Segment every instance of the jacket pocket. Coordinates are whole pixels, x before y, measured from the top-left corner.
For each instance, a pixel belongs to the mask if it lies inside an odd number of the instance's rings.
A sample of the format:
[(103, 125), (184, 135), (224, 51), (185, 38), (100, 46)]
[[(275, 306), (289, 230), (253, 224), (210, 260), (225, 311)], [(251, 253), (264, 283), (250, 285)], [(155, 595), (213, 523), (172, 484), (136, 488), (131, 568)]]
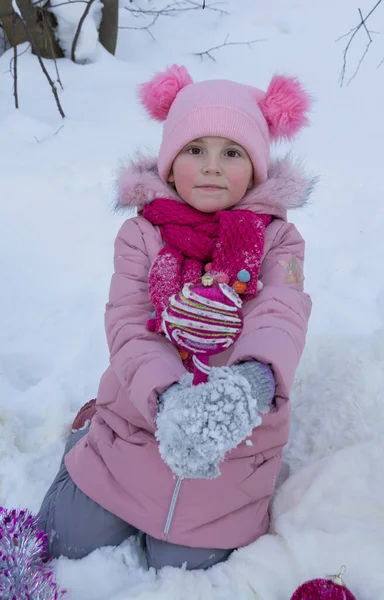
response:
[(270, 459), (266, 460), (262, 452), (255, 456), (254, 471), (245, 479), (239, 484), (240, 489), (249, 497), (251, 501), (256, 501), (272, 495), (275, 488), (278, 475), (280, 470), (281, 462), (281, 455), (276, 455)]

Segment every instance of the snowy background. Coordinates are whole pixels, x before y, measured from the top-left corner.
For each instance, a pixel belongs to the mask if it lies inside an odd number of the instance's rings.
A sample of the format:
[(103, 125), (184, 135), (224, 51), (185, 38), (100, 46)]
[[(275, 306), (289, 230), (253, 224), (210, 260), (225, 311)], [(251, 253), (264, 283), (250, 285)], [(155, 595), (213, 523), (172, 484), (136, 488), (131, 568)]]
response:
[[(58, 61), (64, 89), (59, 95), (67, 116), (64, 121), (59, 117), (51, 91), (34, 57), (26, 52), (19, 60), (19, 111), (14, 110), (9, 50), (0, 59), (0, 280), (0, 505), (23, 506), (36, 511), (57, 469), (68, 430), (78, 408), (94, 395), (108, 358), (102, 322), (112, 268), (113, 239), (125, 216), (113, 214), (115, 170), (137, 147), (158, 148), (161, 127), (148, 121), (134, 98), (136, 85), (171, 63), (184, 63), (195, 79), (228, 77), (265, 88), (275, 71), (298, 75), (315, 99), (311, 128), (302, 134), (294, 150), (321, 180), (308, 207), (290, 215), (307, 241), (306, 286), (314, 304), (307, 346), (294, 387), (292, 439), (286, 454), (293, 474), (275, 500), (273, 532), (206, 573), (167, 569), (158, 574), (146, 571), (133, 539), (116, 549), (103, 549), (76, 563), (61, 558), (55, 565), (60, 584), (68, 590), (68, 600), (226, 600), (233, 599), (287, 600), (302, 580), (337, 572), (344, 563), (347, 567), (346, 582), (359, 600), (384, 600), (382, 557), (384, 553), (384, 475), (382, 465), (384, 446), (384, 224), (383, 143), (384, 67), (377, 68), (384, 55), (384, 45), (378, 32), (357, 76), (347, 85), (339, 87), (343, 50), (349, 38), (334, 41), (357, 24), (359, 6), (366, 13), (374, 3), (370, 0), (258, 0), (228, 0), (220, 5), (228, 14), (204, 10), (158, 19), (152, 30), (155, 40), (145, 31), (120, 30), (116, 58), (97, 47), (92, 64), (78, 66), (65, 59)], [(346, 84), (353, 74), (368, 40), (361, 31), (348, 56)], [(222, 43), (229, 33), (229, 41), (263, 40), (251, 46), (227, 46), (202, 60), (194, 54)], [(376, 31), (384, 30), (384, 4), (370, 26)], [(54, 77), (54, 65), (45, 63)]]

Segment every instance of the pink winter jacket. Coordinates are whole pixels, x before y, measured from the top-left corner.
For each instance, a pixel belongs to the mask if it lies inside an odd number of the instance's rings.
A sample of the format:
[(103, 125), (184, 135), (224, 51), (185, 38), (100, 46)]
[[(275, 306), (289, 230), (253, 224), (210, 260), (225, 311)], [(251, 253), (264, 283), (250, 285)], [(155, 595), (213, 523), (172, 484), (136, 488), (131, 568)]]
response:
[[(153, 537), (186, 546), (231, 549), (249, 544), (267, 531), (269, 523), (269, 503), (281, 465), (282, 450), (288, 439), (289, 427), (289, 393), (304, 346), (311, 305), (310, 297), (303, 292), (302, 277), (304, 242), (294, 225), (286, 222), (286, 209), (301, 206), (307, 198), (311, 185), (287, 159), (271, 165), (268, 181), (249, 192), (236, 209), (245, 208), (274, 216), (266, 231), (264, 257), (259, 276), (265, 288), (244, 307), (245, 323), (241, 337), (231, 349), (211, 359), (216, 366), (229, 365), (252, 359), (271, 365), (276, 381), (275, 409), (265, 417), (249, 438), (228, 454), (220, 466), (221, 475), (214, 480), (194, 479), (177, 480), (160, 456), (155, 436), (158, 396), (184, 375), (185, 371), (177, 350), (166, 338), (145, 329), (153, 310), (148, 293), (148, 276), (150, 268), (163, 244), (159, 230), (141, 216), (127, 220), (120, 229), (115, 244), (114, 268), (106, 314), (106, 330), (110, 353), (110, 365), (101, 378), (97, 401), (97, 412), (91, 423), (90, 430), (66, 456), (65, 462), (72, 479), (83, 492), (106, 509)], [(155, 197), (170, 197), (181, 201), (158, 177), (155, 162), (144, 160), (133, 165), (120, 176), (119, 205), (141, 207)]]

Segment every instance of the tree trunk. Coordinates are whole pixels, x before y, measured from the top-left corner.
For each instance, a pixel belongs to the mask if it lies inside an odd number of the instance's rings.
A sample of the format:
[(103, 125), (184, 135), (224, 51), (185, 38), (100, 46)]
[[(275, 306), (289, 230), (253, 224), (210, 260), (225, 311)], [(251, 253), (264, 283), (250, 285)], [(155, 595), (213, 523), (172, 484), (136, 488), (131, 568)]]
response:
[[(49, 9), (49, 1), (42, 7), (33, 7), (31, 0), (16, 0), (21, 14), (33, 40), (36, 49), (43, 59), (62, 58), (64, 54), (54, 34), (57, 23), (55, 16)], [(99, 40), (109, 53), (114, 54), (116, 49), (118, 30), (118, 0), (101, 0), (103, 4), (102, 20), (99, 29)], [(12, 47), (25, 42), (29, 41), (26, 31), (21, 19), (17, 16), (14, 25), (12, 21), (15, 14), (12, 7), (12, 0), (0, 0), (0, 18), (9, 42)]]
[(43, 58), (59, 58), (63, 57), (63, 53), (55, 37), (54, 30), (57, 24), (55, 17), (48, 9), (48, 3), (43, 7), (37, 7), (33, 6), (30, 0), (17, 0), (18, 7), (25, 23), (25, 27), (21, 20), (17, 15), (15, 24), (12, 23), (15, 13), (12, 7), (12, 0), (0, 0), (0, 17), (9, 42), (12, 47), (29, 40), (26, 29), (28, 29), (33, 40), (34, 44), (32, 51), (37, 50)]
[(32, 6), (31, 0), (16, 0), (20, 11), (26, 25), (34, 41), (35, 46), (41, 57), (50, 59), (55, 58), (62, 58), (64, 55), (55, 37), (54, 31), (57, 25), (56, 17), (49, 11), (49, 2), (42, 8)]
[(114, 55), (116, 50), (118, 31), (118, 10), (119, 6), (118, 0), (101, 0), (103, 5), (102, 20), (99, 29), (99, 38), (100, 42), (105, 48), (109, 52)]
[(14, 13), (12, 6), (12, 0), (0, 0), (0, 18), (6, 35), (9, 43), (12, 47), (19, 44), (26, 42), (27, 38), (25, 30), (19, 18), (17, 18), (13, 26), (13, 20), (12, 16)]

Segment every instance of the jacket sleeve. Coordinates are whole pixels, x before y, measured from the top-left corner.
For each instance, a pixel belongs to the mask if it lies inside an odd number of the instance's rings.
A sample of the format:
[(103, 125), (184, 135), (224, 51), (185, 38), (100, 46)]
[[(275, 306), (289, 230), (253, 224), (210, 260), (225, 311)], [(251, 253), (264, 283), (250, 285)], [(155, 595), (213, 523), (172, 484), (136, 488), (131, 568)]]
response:
[(278, 230), (261, 266), (259, 278), (264, 286), (255, 299), (250, 301), (245, 307), (244, 328), (241, 336), (234, 346), (230, 361), (230, 365), (252, 359), (271, 365), (274, 373), (276, 384), (276, 400), (277, 404), (288, 399), (290, 391), (305, 343), (308, 322), (312, 306), (310, 298), (303, 290), (303, 267), (305, 246), (304, 241), (293, 224), (284, 223)]
[(143, 232), (143, 219), (139, 217), (128, 220), (122, 226), (115, 241), (114, 268), (110, 289), (109, 300), (106, 306), (105, 323), (110, 355), (110, 364), (127, 396), (127, 401), (132, 402), (150, 427), (154, 431), (158, 396), (186, 373), (177, 350), (165, 337), (146, 329), (146, 324), (154, 309), (149, 298), (148, 285), (148, 276), (150, 268), (150, 262)]

